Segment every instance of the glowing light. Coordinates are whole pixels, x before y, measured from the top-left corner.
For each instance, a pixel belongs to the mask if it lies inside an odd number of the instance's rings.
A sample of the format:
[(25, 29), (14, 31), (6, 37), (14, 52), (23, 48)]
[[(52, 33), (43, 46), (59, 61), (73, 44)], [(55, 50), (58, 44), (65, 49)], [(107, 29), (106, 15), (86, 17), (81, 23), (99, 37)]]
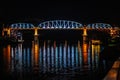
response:
[(60, 28), (62, 28), (61, 25)]
[(35, 50), (33, 51), (35, 51), (34, 55), (35, 65), (39, 64), (38, 63), (39, 57), (39, 48), (38, 44), (35, 44)]
[(38, 30), (39, 29), (35, 28), (35, 35), (34, 33), (35, 36), (38, 35)]
[(55, 28), (53, 26), (50, 28)]
[(85, 27), (83, 30), (83, 36), (87, 36), (87, 29)]
[(7, 69), (8, 71), (10, 67), (9, 67), (11, 60), (11, 51), (10, 53), (11, 46), (9, 44), (6, 49), (5, 47), (3, 50), (4, 56), (4, 58), (7, 64)]
[(86, 43), (84, 43), (83, 46), (83, 60), (84, 64), (87, 64), (88, 62), (88, 49), (87, 51), (88, 47)]

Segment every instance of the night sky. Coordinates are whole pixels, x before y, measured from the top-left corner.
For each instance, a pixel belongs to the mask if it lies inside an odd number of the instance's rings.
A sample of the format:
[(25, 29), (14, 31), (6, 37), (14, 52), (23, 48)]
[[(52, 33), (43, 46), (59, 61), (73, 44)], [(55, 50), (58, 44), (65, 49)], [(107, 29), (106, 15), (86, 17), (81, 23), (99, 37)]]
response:
[(43, 21), (50, 20), (62, 19), (65, 20), (73, 20), (82, 23), (93, 23), (100, 22), (113, 24), (118, 25), (120, 25), (120, 8), (117, 2), (100, 2), (96, 0), (97, 1), (87, 1), (71, 0), (73, 1), (57, 0), (41, 0), (38, 2), (26, 1), (17, 1), (11, 4), (11, 3), (6, 6), (2, 6), (0, 9), (0, 23), (7, 23), (22, 22), (28, 21), (29, 22), (35, 23), (39, 23)]

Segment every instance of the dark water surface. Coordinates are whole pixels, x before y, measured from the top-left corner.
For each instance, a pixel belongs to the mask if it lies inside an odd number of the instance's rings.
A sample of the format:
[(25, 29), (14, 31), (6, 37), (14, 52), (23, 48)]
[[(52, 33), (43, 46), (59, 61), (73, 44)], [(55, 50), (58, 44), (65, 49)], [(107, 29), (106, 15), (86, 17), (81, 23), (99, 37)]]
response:
[(109, 70), (113, 63), (113, 61), (101, 58), (100, 54), (104, 54), (105, 53), (100, 53), (104, 50), (104, 46), (98, 45), (100, 44), (94, 45), (90, 43), (82, 43), (78, 40), (71, 41), (65, 40), (57, 41), (59, 40), (38, 40), (37, 42), (33, 42), (35, 41), (20, 43), (15, 45), (11, 45), (9, 44), (4, 46), (4, 45), (1, 46), (0, 53), (0, 57), (1, 63), (0, 61), (1, 71), (1, 75), (0, 80), (102, 80), (102, 79), (106, 74), (108, 70)]

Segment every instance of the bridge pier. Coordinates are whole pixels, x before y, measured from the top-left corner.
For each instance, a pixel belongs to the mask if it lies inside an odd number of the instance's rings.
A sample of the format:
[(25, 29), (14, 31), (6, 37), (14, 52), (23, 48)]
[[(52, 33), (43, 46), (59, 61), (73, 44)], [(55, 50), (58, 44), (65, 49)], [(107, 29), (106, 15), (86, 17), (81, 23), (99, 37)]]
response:
[(35, 28), (34, 31), (35, 29), (34, 34), (34, 41), (37, 42), (38, 42), (38, 28), (36, 26)]
[(87, 41), (87, 32), (86, 25), (83, 29), (83, 43)]
[[(10, 34), (11, 30), (10, 28), (3, 28), (2, 32), (2, 36), (5, 37), (6, 36), (10, 37), (11, 33)], [(4, 33), (7, 32), (7, 34)]]

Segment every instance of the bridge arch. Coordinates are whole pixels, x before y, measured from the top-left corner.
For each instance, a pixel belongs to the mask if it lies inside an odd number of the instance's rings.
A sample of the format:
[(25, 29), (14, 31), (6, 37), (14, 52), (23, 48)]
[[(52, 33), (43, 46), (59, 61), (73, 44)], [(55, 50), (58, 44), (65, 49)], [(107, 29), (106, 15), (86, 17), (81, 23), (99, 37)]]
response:
[(84, 26), (82, 24), (74, 21), (62, 20), (50, 20), (52, 21), (47, 21), (43, 22), (38, 25), (39, 28), (48, 29), (69, 29), (82, 28)]
[(29, 29), (34, 28), (34, 25), (30, 23), (14, 23), (10, 25), (10, 28), (13, 29)]
[(87, 28), (98, 29), (111, 29), (113, 27), (109, 24), (105, 23), (91, 23), (93, 24), (89, 24), (88, 23)]

